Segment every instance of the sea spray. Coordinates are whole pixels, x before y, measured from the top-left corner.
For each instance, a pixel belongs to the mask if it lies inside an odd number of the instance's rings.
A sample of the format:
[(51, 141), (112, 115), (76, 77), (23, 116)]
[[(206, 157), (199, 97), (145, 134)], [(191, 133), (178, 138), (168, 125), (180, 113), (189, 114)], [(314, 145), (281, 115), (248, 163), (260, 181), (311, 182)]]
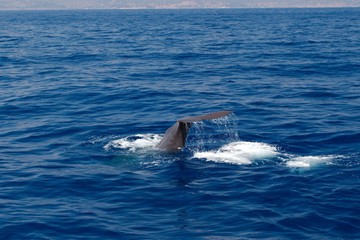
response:
[(189, 138), (187, 142), (188, 144), (187, 148), (192, 152), (204, 151), (208, 149), (218, 148), (227, 143), (239, 141), (238, 127), (236, 115), (232, 113), (232, 114), (221, 118), (208, 121), (204, 121), (198, 122), (193, 123), (190, 131)]
[(226, 138), (229, 142), (234, 142), (239, 140), (239, 136), (238, 131), (239, 128), (237, 122), (238, 124), (238, 120), (235, 114), (233, 113), (221, 118), (212, 120), (211, 122), (215, 123), (218, 129), (218, 131), (222, 132)]

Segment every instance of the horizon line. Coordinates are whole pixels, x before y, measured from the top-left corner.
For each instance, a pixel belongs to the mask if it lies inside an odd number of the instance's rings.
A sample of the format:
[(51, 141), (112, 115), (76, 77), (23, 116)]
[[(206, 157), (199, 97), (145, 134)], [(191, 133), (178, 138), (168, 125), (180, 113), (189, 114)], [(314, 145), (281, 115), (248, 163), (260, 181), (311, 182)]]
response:
[(62, 11), (70, 10), (68, 11), (75, 10), (197, 10), (216, 9), (220, 9), (218, 10), (225, 9), (333, 9), (356, 8), (360, 8), (360, 6), (313, 6), (295, 7), (297, 6), (291, 7), (284, 7), (278, 6), (280, 7), (142, 7), (120, 8), (7, 8), (1, 9), (0, 7), (0, 11), (55, 11), (59, 11), (64, 10)]

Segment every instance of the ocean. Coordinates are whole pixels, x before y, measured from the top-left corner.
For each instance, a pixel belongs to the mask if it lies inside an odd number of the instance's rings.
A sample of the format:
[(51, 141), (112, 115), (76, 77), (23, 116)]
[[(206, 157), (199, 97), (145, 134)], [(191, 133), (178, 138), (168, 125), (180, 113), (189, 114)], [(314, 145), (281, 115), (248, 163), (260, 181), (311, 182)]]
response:
[[(360, 8), (333, 9), (224, 9), (162, 10), (0, 11), (0, 220), (0, 239), (360, 239)], [(165, 131), (179, 119), (228, 109), (234, 113), (220, 119), (197, 122), (191, 127), (185, 148), (178, 152), (166, 152), (156, 148)]]

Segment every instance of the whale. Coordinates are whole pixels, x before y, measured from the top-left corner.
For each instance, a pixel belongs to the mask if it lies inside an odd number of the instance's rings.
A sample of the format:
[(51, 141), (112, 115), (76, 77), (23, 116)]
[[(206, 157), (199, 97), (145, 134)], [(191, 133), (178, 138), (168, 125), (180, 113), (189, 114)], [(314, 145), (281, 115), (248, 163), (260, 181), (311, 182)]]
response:
[(205, 120), (211, 120), (224, 117), (234, 112), (231, 111), (217, 111), (219, 112), (214, 112), (202, 115), (196, 116), (191, 116), (183, 118), (176, 120), (175, 124), (166, 130), (164, 136), (160, 142), (157, 146), (157, 148), (167, 151), (175, 152), (179, 151), (185, 147), (187, 137), (192, 123), (199, 122)]

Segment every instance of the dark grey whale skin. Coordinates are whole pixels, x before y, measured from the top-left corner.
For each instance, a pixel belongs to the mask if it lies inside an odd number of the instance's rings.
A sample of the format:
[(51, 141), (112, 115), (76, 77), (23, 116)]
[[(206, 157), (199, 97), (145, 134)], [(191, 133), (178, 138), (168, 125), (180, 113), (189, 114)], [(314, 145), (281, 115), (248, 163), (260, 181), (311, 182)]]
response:
[(186, 117), (181, 119), (178, 119), (176, 123), (166, 131), (164, 137), (160, 142), (157, 147), (163, 150), (174, 152), (181, 150), (185, 145), (187, 136), (192, 123), (201, 121), (206, 120), (210, 120), (220, 118), (232, 113), (232, 111), (220, 111), (218, 112), (214, 112), (203, 115)]

